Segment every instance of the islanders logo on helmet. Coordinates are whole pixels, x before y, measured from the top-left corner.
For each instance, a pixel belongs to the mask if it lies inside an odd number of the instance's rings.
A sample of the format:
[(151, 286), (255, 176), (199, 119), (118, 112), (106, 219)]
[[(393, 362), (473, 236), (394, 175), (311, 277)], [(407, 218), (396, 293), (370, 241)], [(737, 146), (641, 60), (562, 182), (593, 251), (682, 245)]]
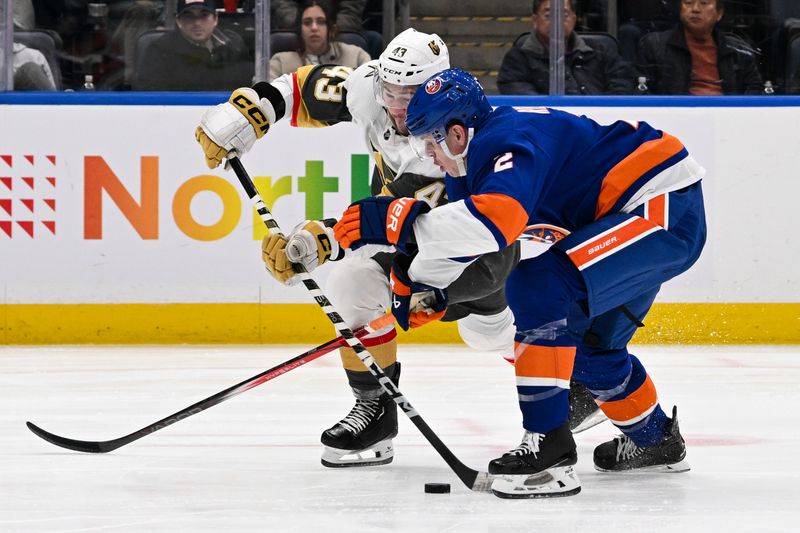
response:
[(478, 81), (472, 74), (457, 68), (445, 70), (430, 77), (425, 83), (425, 91), (417, 90), (408, 105), (406, 117), (406, 124), (412, 136), (419, 136), (436, 131), (440, 133), (447, 131), (447, 126), (456, 121), (466, 128), (479, 128), (493, 111)]
[(435, 77), (427, 82), (425, 87), (425, 91), (429, 94), (435, 94), (441, 89), (442, 85), (441, 78)]

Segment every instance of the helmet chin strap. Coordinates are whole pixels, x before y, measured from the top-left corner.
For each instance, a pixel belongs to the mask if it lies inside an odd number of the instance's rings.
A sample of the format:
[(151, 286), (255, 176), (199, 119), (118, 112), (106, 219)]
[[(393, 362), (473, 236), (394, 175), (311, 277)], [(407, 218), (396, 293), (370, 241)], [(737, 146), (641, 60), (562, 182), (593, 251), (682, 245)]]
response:
[(458, 169), (458, 173), (456, 177), (465, 177), (467, 174), (466, 163), (465, 159), (466, 153), (466, 149), (465, 152), (455, 157), (455, 162)]
[(474, 134), (474, 128), (468, 128), (468, 137), (467, 144), (463, 152), (457, 155), (451, 154), (446, 142), (442, 142), (441, 145), (443, 150), (447, 156), (454, 160), (458, 170), (458, 174), (452, 177), (464, 177), (467, 175), (466, 160), (470, 142)]

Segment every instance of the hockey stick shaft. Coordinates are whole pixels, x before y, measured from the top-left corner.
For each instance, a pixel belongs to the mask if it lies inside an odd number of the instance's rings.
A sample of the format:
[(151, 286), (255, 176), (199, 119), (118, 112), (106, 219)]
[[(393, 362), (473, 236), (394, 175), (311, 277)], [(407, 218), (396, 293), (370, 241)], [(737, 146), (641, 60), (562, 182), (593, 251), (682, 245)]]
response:
[[(341, 336), (336, 338), (226, 389), (128, 435), (115, 439), (104, 441), (87, 441), (68, 438), (56, 435), (40, 428), (31, 422), (26, 422), (27, 427), (39, 437), (53, 444), (71, 450), (92, 453), (107, 453), (137, 440), (225, 401), (316, 359), (347, 344)], [(394, 318), (390, 315), (386, 315), (357, 330), (356, 334), (361, 338), (392, 323)]]
[[(474, 470), (466, 466), (458, 459), (424, 420), (377, 363), (369, 352), (355, 336), (302, 264), (294, 264), (294, 270), (299, 278), (340, 334), (384, 390), (404, 412), (464, 484), (473, 491), (490, 491), (491, 476), (487, 473)], [(279, 225), (258, 193), (252, 180), (239, 159), (234, 156), (228, 160), (238, 179), (270, 233), (282, 235)]]

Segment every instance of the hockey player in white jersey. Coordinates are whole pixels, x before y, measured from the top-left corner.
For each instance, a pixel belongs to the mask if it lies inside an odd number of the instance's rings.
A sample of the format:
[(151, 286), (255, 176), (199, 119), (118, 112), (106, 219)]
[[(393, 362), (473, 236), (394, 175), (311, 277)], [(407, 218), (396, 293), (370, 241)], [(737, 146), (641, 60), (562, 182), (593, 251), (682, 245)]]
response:
[[(381, 57), (354, 70), (334, 65), (306, 66), (273, 81), (235, 90), (228, 102), (207, 110), (196, 133), (210, 168), (216, 168), (231, 152), (241, 156), (279, 120), (288, 119), (294, 127), (320, 127), (347, 121), (359, 125), (375, 162), (371, 193), (424, 200), (433, 207), (446, 202), (443, 172), (430, 161), (419, 161), (409, 144), (405, 122), (405, 108), (419, 85), (430, 76), (449, 67), (448, 48), (438, 36), (407, 29), (390, 42)], [(310, 272), (327, 261), (340, 261), (332, 270), (326, 284), (326, 295), (353, 329), (385, 314), (392, 304), (388, 273), (394, 254), (380, 253), (370, 258), (344, 256), (332, 233), (333, 220), (303, 222), (286, 239), (267, 235), (262, 244), (263, 258), (270, 273), (281, 282), (293, 283), (292, 261), (304, 264)], [(511, 247), (502, 253), (486, 255), (449, 286), (447, 311), (434, 313), (420, 304), (411, 321), (412, 327), (434, 319), (457, 320), (460, 335), (471, 347), (508, 356), (513, 353), (514, 319), (505, 303), (504, 280), (518, 259), (518, 247)], [(392, 438), (397, 434), (396, 404), (383, 392), (350, 347), (341, 349), (341, 359), (356, 401), (350, 413), (322, 434), (321, 440), (325, 447), (321, 463), (330, 467), (361, 466), (391, 463), (393, 456)], [(376, 332), (362, 341), (388, 376), (396, 382), (400, 375), (394, 326)]]

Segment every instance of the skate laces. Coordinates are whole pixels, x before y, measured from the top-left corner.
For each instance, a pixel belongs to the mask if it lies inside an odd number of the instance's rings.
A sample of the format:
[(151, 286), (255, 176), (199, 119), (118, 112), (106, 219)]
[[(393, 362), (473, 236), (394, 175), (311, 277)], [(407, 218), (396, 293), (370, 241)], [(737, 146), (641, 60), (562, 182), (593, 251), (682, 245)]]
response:
[(356, 403), (352, 410), (339, 423), (346, 429), (352, 433), (356, 434), (364, 430), (377, 413), (380, 408), (380, 401), (376, 399), (356, 399)]
[(531, 432), (526, 431), (523, 436), (522, 441), (517, 447), (509, 451), (506, 455), (516, 455), (516, 456), (532, 454), (536, 457), (538, 455), (540, 442), (544, 439), (545, 435), (544, 434)]
[(627, 460), (640, 454), (642, 450), (629, 437), (622, 435), (615, 438), (617, 442), (616, 459), (617, 461), (622, 460)]

